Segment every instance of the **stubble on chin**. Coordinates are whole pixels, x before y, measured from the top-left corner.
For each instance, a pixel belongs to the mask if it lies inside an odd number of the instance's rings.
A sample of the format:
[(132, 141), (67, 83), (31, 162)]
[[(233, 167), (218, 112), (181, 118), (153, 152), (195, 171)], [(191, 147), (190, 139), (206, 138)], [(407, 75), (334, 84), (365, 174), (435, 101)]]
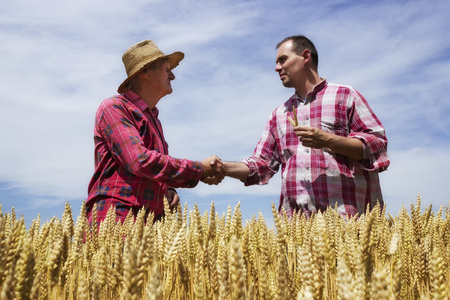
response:
[(289, 81), (285, 80), (286, 81), (282, 81), (283, 86), (288, 88), (292, 87), (291, 83)]

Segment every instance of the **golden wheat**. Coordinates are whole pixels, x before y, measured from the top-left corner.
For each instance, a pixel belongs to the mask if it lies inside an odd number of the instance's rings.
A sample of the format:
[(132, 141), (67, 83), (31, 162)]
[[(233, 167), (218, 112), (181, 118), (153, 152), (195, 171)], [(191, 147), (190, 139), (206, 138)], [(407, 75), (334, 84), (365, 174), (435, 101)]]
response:
[(435, 215), (430, 206), (422, 211), (420, 196), (409, 214), (404, 206), (397, 216), (385, 215), (386, 208), (377, 206), (363, 215), (345, 220), (338, 215), (336, 208), (315, 214), (308, 218), (301, 214), (295, 214), (289, 218), (272, 206), (275, 228), (268, 228), (262, 215), (254, 216), (243, 225), (239, 203), (221, 216), (217, 214), (213, 202), (209, 213), (201, 214), (196, 204), (189, 212), (187, 205), (170, 210), (165, 202), (166, 217), (153, 223), (154, 216), (140, 211), (135, 218), (130, 213), (123, 223), (116, 223), (113, 209), (109, 210), (106, 219), (101, 224), (90, 227), (85, 217), (85, 202), (81, 206), (80, 215), (74, 225), (71, 207), (66, 203), (61, 220), (55, 217), (41, 225), (40, 215), (33, 221), (27, 231), (24, 218), (17, 219), (14, 210), (4, 214), (0, 204), (0, 300), (15, 299), (259, 299), (448, 299), (450, 295), (450, 207), (441, 206)]

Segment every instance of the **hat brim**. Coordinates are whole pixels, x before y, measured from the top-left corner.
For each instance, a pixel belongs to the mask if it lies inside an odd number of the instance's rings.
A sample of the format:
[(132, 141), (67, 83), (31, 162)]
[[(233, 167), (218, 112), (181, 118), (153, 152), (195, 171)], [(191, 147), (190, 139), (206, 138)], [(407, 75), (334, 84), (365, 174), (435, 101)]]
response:
[(178, 51), (168, 55), (163, 55), (156, 58), (142, 65), (142, 67), (132, 74), (126, 79), (123, 82), (119, 87), (117, 91), (119, 94), (123, 94), (125, 92), (129, 89), (129, 84), (130, 80), (136, 76), (138, 74), (146, 67), (150, 64), (162, 58), (168, 58), (170, 63), (170, 66), (171, 70), (178, 66), (180, 62), (184, 57), (184, 53)]

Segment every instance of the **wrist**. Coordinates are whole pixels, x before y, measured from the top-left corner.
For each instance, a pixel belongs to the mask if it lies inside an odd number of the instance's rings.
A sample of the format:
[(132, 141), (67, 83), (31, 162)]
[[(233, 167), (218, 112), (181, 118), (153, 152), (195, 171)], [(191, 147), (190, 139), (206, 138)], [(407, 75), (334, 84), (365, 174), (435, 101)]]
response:
[(250, 171), (248, 166), (242, 162), (223, 162), (225, 169), (225, 175), (231, 177), (242, 180), (246, 180), (249, 175)]
[(338, 144), (338, 142), (339, 138), (341, 137), (333, 134), (327, 133), (327, 134), (324, 145), (323, 146), (322, 148), (325, 152), (325, 150), (328, 152), (336, 152), (336, 144)]

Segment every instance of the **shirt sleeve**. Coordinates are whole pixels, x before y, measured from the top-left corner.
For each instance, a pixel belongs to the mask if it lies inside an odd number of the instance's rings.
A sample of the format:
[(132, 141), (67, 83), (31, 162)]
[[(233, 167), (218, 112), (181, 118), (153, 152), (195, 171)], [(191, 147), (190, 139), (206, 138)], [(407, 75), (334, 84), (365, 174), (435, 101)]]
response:
[[(98, 112), (97, 119), (98, 133), (106, 142), (115, 160), (129, 172), (138, 177), (144, 177), (156, 181), (164, 181), (170, 183), (170, 187), (193, 187), (197, 185), (200, 179), (202, 172), (202, 166), (201, 162), (174, 158), (166, 154), (162, 153), (162, 149), (149, 149), (145, 146), (138, 129), (136, 123), (133, 113), (123, 106), (116, 104), (108, 105), (104, 104)], [(151, 135), (156, 138), (157, 132)], [(152, 130), (152, 126), (148, 126), (149, 130)]]
[(277, 173), (281, 163), (277, 147), (276, 137), (274, 135), (272, 130), (273, 128), (274, 116), (267, 123), (261, 138), (256, 147), (252, 156), (241, 161), (249, 167), (249, 175), (247, 179), (244, 183), (246, 186), (258, 184), (261, 185), (267, 184), (272, 177)]
[(363, 144), (363, 158), (360, 162), (362, 168), (367, 171), (380, 172), (386, 170), (390, 163), (387, 151), (387, 144), (388, 142), (385, 134), (385, 130), (381, 123), (370, 107), (369, 105), (362, 95), (357, 92), (351, 106), (349, 118), (351, 121), (349, 137), (359, 139)]

